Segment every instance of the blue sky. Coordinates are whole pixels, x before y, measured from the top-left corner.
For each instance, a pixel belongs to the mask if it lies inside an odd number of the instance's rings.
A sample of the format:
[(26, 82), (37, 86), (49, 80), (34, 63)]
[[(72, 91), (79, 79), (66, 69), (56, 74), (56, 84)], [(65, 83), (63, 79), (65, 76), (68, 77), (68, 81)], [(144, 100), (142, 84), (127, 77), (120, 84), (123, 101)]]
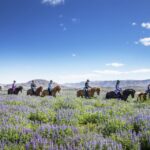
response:
[(52, 79), (57, 82), (61, 83), (72, 82), (76, 82), (88, 79), (93, 80), (139, 79), (146, 79), (150, 78), (150, 60), (149, 62), (150, 53), (150, 0), (0, 0), (0, 69), (0, 83), (11, 83), (14, 79), (18, 82), (25, 82), (34, 79)]

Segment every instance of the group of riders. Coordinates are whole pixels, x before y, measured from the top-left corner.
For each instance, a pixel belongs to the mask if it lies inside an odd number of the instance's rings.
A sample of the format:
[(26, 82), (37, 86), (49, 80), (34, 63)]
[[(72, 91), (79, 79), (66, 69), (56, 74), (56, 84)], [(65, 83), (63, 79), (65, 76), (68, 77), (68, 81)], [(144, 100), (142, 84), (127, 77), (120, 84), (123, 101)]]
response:
[[(115, 97), (117, 98), (121, 98), (122, 96), (123, 91), (121, 87), (120, 89), (120, 81), (118, 80), (116, 81), (115, 90), (112, 92), (115, 93)], [(90, 86), (90, 80), (87, 80), (85, 83), (85, 85), (83, 89), (83, 94), (85, 98), (90, 98), (89, 94), (89, 90), (93, 87)], [(31, 89), (31, 90), (34, 96), (35, 95), (36, 95), (37, 86), (35, 82), (34, 81), (33, 79), (30, 85)], [(51, 79), (49, 83), (48, 82), (48, 86), (47, 90), (49, 95), (52, 95), (53, 86), (53, 82)], [(12, 95), (14, 92), (14, 95), (17, 87), (16, 85), (16, 81), (13, 81), (12, 88)], [(150, 84), (149, 84), (145, 93), (146, 94), (150, 95)]]
[[(31, 90), (34, 96), (35, 95), (36, 95), (37, 86), (34, 80), (33, 79), (30, 85), (31, 89)], [(50, 96), (52, 93), (53, 86), (53, 82), (51, 79), (50, 82), (48, 84), (48, 92)], [(16, 82), (14, 79), (12, 86), (12, 90), (15, 95), (15, 93), (16, 89), (17, 88), (16, 83)]]
[[(121, 84), (120, 80), (118, 80), (116, 81), (115, 90), (112, 92), (114, 92), (116, 96), (114, 97), (118, 97), (116, 98), (121, 99), (122, 97), (122, 95), (123, 91), (121, 87), (120, 89), (120, 82)], [(89, 98), (89, 92), (88, 92), (90, 88), (93, 88), (89, 85), (90, 81), (88, 79), (85, 83), (84, 92), (85, 98)], [(150, 84), (149, 84), (146, 91), (145, 90), (145, 94), (146, 94), (150, 95)]]

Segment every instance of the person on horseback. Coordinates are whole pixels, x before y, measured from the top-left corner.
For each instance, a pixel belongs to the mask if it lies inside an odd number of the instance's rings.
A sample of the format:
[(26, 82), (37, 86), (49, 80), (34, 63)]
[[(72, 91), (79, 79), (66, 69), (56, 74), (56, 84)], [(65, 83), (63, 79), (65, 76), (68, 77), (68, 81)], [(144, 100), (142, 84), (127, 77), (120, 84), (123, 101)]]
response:
[(146, 92), (150, 97), (150, 83), (147, 88)]
[(51, 79), (48, 85), (48, 90), (50, 96), (52, 93), (52, 89), (53, 81)]
[(150, 84), (149, 84), (146, 91), (147, 94), (150, 94)]
[(85, 84), (84, 90), (85, 96), (85, 98), (89, 98), (89, 96), (88, 89), (92, 87), (89, 86), (89, 82), (91, 81), (87, 80)]
[(32, 80), (31, 87), (31, 89), (34, 95), (36, 94), (36, 87), (37, 87), (34, 81), (35, 80)]
[(15, 93), (16, 87), (16, 81), (14, 79), (12, 86), (12, 92)]
[(120, 99), (122, 95), (121, 96), (122, 89), (120, 87), (120, 81), (118, 80), (117, 80), (116, 85), (115, 89), (116, 87), (115, 92), (116, 94)]

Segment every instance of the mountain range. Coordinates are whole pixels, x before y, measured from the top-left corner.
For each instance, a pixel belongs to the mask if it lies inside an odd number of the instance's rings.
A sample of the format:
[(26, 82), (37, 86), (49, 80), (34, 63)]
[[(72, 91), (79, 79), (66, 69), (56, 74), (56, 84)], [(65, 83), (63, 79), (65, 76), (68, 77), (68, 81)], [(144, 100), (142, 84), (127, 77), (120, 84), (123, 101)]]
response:
[[(130, 87), (146, 89), (148, 85), (149, 83), (150, 85), (150, 80), (122, 80), (120, 84), (120, 87), (124, 88), (126, 87)], [(114, 88), (116, 83), (116, 81), (91, 81), (90, 84), (91, 86), (95, 87), (110, 88)], [(63, 89), (74, 89), (83, 88), (85, 82), (81, 82), (77, 83), (71, 83), (59, 84), (62, 88)], [(41, 79), (38, 79), (34, 80), (37, 86), (44, 86), (42, 87), (47, 88), (49, 81)], [(19, 86), (20, 85), (24, 87), (26, 89), (30, 88), (31, 81), (25, 83), (21, 83), (17, 84)], [(11, 84), (0, 84), (2, 87), (6, 88), (10, 88), (11, 86)], [(54, 83), (54, 87), (56, 85), (58, 85), (58, 83)]]

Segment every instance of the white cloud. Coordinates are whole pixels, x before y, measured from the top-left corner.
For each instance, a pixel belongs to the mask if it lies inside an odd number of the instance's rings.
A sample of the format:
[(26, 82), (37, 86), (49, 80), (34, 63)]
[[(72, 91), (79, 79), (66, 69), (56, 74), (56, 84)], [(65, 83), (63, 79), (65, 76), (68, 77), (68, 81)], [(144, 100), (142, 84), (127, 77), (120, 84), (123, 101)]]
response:
[(140, 80), (149, 79), (150, 75), (150, 69), (138, 69), (136, 70), (125, 71), (113, 70), (99, 70), (93, 71), (89, 73), (85, 73), (71, 74), (65, 74), (67, 75), (57, 77), (57, 80), (58, 78), (60, 82), (67, 83), (65, 82), (70, 83), (70, 82), (74, 83), (82, 81), (86, 81), (84, 80), (89, 79), (92, 81), (101, 80), (119, 80), (117, 79), (122, 80), (131, 80), (129, 79), (136, 80)]
[(119, 67), (121, 67), (125, 65), (121, 63), (113, 62), (115, 63), (106, 64), (106, 66)]
[(65, 25), (62, 23), (59, 24), (61, 28), (62, 27)]
[(74, 23), (80, 23), (80, 19), (76, 18), (73, 18), (70, 20)]
[[(15, 71), (9, 68), (9, 73), (7, 69), (6, 70), (2, 70), (1, 74), (0, 83), (12, 83), (14, 79), (14, 76), (17, 81), (17, 83), (24, 82), (26, 82), (33, 79), (44, 79), (48, 80), (52, 79), (56, 82), (61, 83), (67, 83), (74, 82), (74, 83), (82, 81), (86, 81), (86, 79), (90, 79), (91, 81), (100, 80), (118, 80), (116, 79), (123, 80), (131, 79), (138, 80), (149, 79), (150, 77), (150, 68), (144, 68), (129, 70), (122, 71), (118, 70), (99, 70), (88, 72), (82, 72), (74, 74), (69, 73), (66, 72), (65, 74), (60, 72), (61, 73), (57, 73), (47, 72), (43, 70), (34, 70), (34, 72), (33, 73), (33, 68), (29, 69), (28, 67), (21, 69), (21, 72), (17, 67)], [(26, 74), (23, 72), (32, 72), (32, 74)], [(9, 75), (11, 74), (12, 76)], [(24, 70), (26, 71), (23, 71)]]
[(46, 3), (54, 6), (57, 5), (64, 4), (65, 0), (42, 0), (42, 3)]
[[(133, 71), (131, 71), (131, 73), (150, 73), (150, 69), (138, 69), (138, 70), (133, 70)], [(130, 73), (130, 72), (129, 73)]]
[(76, 57), (77, 56), (74, 52), (72, 55), (72, 57)]
[(129, 74), (127, 75), (136, 74), (139, 73), (137, 74), (146, 73), (150, 73), (150, 69), (136, 69), (138, 70), (124, 71), (110, 70), (96, 70), (92, 72), (105, 75), (126, 75)]
[(138, 41), (145, 46), (150, 46), (150, 37), (145, 37), (147, 38), (143, 38)]
[(133, 21), (132, 26), (136, 26), (137, 24), (138, 23), (134, 22)]
[(67, 31), (67, 28), (65, 27), (63, 27), (63, 31)]
[(137, 45), (140, 43), (137, 41), (135, 41), (134, 44)]
[(150, 29), (150, 22), (144, 23), (144, 21), (141, 25), (143, 28)]

